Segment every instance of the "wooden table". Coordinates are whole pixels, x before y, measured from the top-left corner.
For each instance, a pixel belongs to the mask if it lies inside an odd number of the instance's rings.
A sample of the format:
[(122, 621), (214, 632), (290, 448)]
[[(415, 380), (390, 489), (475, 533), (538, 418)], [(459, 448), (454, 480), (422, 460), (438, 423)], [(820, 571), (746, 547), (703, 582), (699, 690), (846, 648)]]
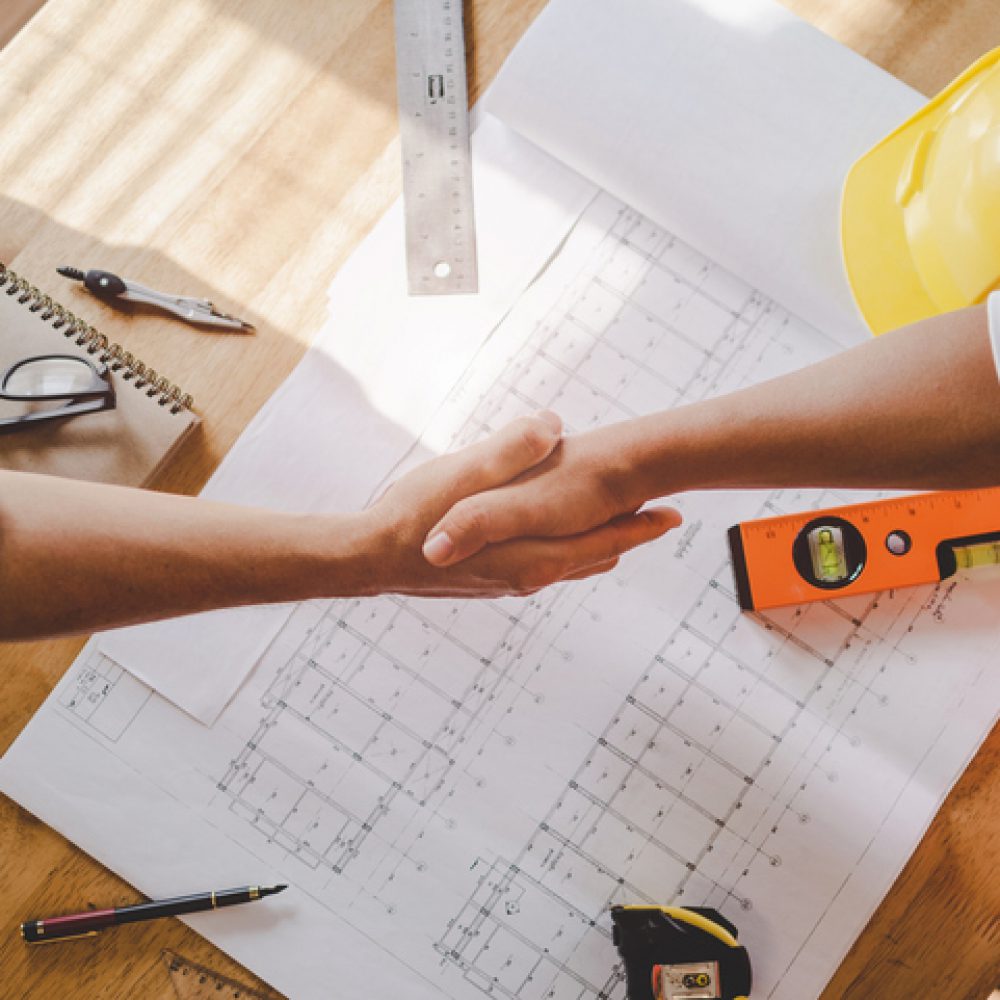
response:
[[(156, 485), (189, 494), (198, 490), (254, 413), (291, 370), (324, 316), (326, 289), (333, 275), (397, 195), (399, 180), (391, 0), (175, 0), (50, 0), (0, 56), (0, 258), (193, 393), (205, 425)], [(917, 852), (828, 987), (823, 1000), (946, 996), (951, 1000), (982, 1000), (1000, 980), (1000, 787), (992, 778), (1000, 764), (1000, 729), (995, 730), (946, 802)], [(28, 949), (16, 936), (18, 922), (30, 914), (136, 901), (131, 888), (10, 801), (0, 796), (0, 994), (13, 997), (173, 997), (159, 954), (166, 947), (251, 984), (255, 978), (175, 920), (53, 948)], [(909, 83), (930, 94), (997, 40), (994, 0), (839, 0), (785, 0), (790, 7)], [(218, 335), (152, 317), (133, 325), (53, 274), (61, 263), (109, 268), (157, 286), (205, 295), (257, 323), (257, 336)], [(11, 744), (82, 646), (77, 639), (1, 649), (0, 750)], [(470, 0), (471, 92), (476, 99), (545, 0)]]

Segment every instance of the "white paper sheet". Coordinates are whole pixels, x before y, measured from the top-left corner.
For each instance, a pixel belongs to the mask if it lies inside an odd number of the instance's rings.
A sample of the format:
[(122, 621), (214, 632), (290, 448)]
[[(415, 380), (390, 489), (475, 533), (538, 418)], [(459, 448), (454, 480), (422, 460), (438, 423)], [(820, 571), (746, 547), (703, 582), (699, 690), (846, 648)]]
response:
[[(346, 600), (299, 605), (255, 671), (211, 728), (197, 724), (90, 646), (0, 764), (0, 788), (152, 895), (273, 879), (293, 886), (275, 901), (192, 919), (191, 924), (295, 1000), (368, 997), (624, 1000), (624, 984), (611, 940), (607, 907), (617, 901), (714, 905), (738, 926), (755, 964), (755, 996), (794, 1000), (816, 996), (911, 851), (948, 788), (991, 724), (1000, 696), (995, 615), (1000, 579), (946, 584), (750, 617), (740, 613), (732, 589), (723, 530), (732, 520), (851, 500), (852, 494), (785, 492), (684, 496), (685, 525), (661, 543), (632, 554), (615, 574), (506, 602)], [(555, 405), (575, 430), (668, 404), (697, 400), (827, 356), (837, 345), (687, 245), (605, 194), (593, 201), (556, 260), (496, 331), (433, 416), (427, 434), (455, 446), (522, 412)]]
[(847, 345), (866, 335), (843, 276), (839, 246), (839, 198), (844, 177), (854, 160), (924, 103), (918, 93), (769, 0), (552, 0), (515, 50), (484, 103), (489, 111), (538, 145)]

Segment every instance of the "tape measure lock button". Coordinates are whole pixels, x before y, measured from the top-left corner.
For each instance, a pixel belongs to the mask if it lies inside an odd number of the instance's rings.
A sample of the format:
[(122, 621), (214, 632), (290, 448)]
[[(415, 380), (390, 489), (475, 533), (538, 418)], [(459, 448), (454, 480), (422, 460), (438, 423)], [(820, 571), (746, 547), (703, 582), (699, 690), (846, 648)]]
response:
[(718, 962), (700, 962), (680, 965), (657, 965), (653, 967), (652, 980), (653, 995), (656, 1000), (716, 1000), (721, 994), (719, 967)]

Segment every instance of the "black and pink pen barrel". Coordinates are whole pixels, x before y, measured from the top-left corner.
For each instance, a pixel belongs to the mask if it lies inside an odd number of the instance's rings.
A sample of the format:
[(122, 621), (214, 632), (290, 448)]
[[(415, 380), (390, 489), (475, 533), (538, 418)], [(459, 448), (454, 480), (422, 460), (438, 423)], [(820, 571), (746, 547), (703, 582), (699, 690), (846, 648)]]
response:
[(252, 886), (194, 894), (111, 909), (98, 910), (58, 917), (27, 921), (21, 925), (22, 938), (27, 942), (38, 943), (92, 934), (111, 926), (200, 912), (255, 901), (283, 891), (287, 885), (267, 887)]
[(28, 921), (21, 924), (21, 933), (25, 941), (37, 943), (93, 934), (115, 923), (115, 909), (104, 909), (58, 917)]

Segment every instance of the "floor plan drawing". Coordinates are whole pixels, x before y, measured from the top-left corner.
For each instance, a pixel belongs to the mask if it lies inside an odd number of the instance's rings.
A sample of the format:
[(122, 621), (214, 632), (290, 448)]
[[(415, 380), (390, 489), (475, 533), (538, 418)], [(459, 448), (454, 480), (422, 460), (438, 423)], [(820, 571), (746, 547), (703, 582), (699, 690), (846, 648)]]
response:
[[(508, 863), (484, 858), (475, 890), (438, 945), (442, 955), (495, 994), (507, 997), (624, 997), (620, 968), (609, 974), (610, 930), (602, 916), (615, 903), (662, 903), (710, 905), (742, 921), (783, 861), (784, 845), (811, 833), (811, 799), (839, 780), (838, 760), (859, 750), (861, 738), (852, 723), (861, 712), (876, 715), (887, 707), (893, 661), (905, 669), (910, 661), (896, 646), (888, 656), (884, 641), (911, 628), (921, 615), (916, 608), (892, 608), (881, 614), (876, 598), (850, 614), (832, 606), (802, 612), (799, 621), (764, 621), (765, 648), (748, 641), (724, 567), (719, 570), (639, 678), (519, 854)], [(585, 955), (604, 954), (588, 978)], [(793, 671), (777, 665), (795, 660)]]
[[(45, 723), (84, 734), (94, 760), (115, 760), (187, 809), (185, 828), (236, 846), (280, 874), (309, 900), (311, 922), (329, 921), (331, 940), (382, 948), (387, 960), (378, 985), (463, 1000), (625, 1000), (625, 981), (610, 938), (609, 906), (619, 902), (712, 905), (737, 924), (755, 962), (755, 996), (794, 1000), (817, 993), (911, 849), (913, 805), (925, 795), (923, 772), (937, 754), (968, 755), (954, 735), (981, 685), (997, 636), (977, 622), (983, 598), (960, 582), (749, 616), (737, 607), (724, 534), (734, 521), (850, 501), (847, 493), (782, 491), (691, 495), (677, 499), (686, 522), (661, 543), (629, 556), (615, 573), (514, 600), (467, 602), (385, 598), (301, 603), (215, 726), (199, 726), (92, 649), (59, 686)], [(459, 447), (525, 412), (551, 406), (573, 432), (733, 389), (830, 354), (836, 345), (635, 212), (603, 193), (595, 200), (551, 266), (493, 335), (426, 430), (433, 447)], [(967, 655), (943, 677), (939, 652), (953, 645), (961, 627)], [(272, 927), (266, 973), (281, 988), (279, 942)], [(308, 959), (334, 976), (346, 959), (333, 949)]]
[[(368, 835), (375, 832), (397, 798), (411, 810), (432, 807), (482, 710), (508, 676), (519, 644), (530, 628), (532, 606), (528, 604), (517, 617), (490, 605), (460, 610), (454, 606), (440, 625), (428, 616), (433, 611), (396, 600), (345, 602), (321, 613), (291, 662), (279, 669), (262, 703), (268, 713), (218, 786), (232, 797), (234, 811), (312, 867), (325, 866), (338, 875), (358, 856)], [(323, 750), (310, 771), (301, 758), (292, 769), (282, 761), (286, 727), (315, 735)], [(294, 633), (303, 627), (298, 619), (287, 628)], [(298, 734), (286, 746), (299, 747)]]

